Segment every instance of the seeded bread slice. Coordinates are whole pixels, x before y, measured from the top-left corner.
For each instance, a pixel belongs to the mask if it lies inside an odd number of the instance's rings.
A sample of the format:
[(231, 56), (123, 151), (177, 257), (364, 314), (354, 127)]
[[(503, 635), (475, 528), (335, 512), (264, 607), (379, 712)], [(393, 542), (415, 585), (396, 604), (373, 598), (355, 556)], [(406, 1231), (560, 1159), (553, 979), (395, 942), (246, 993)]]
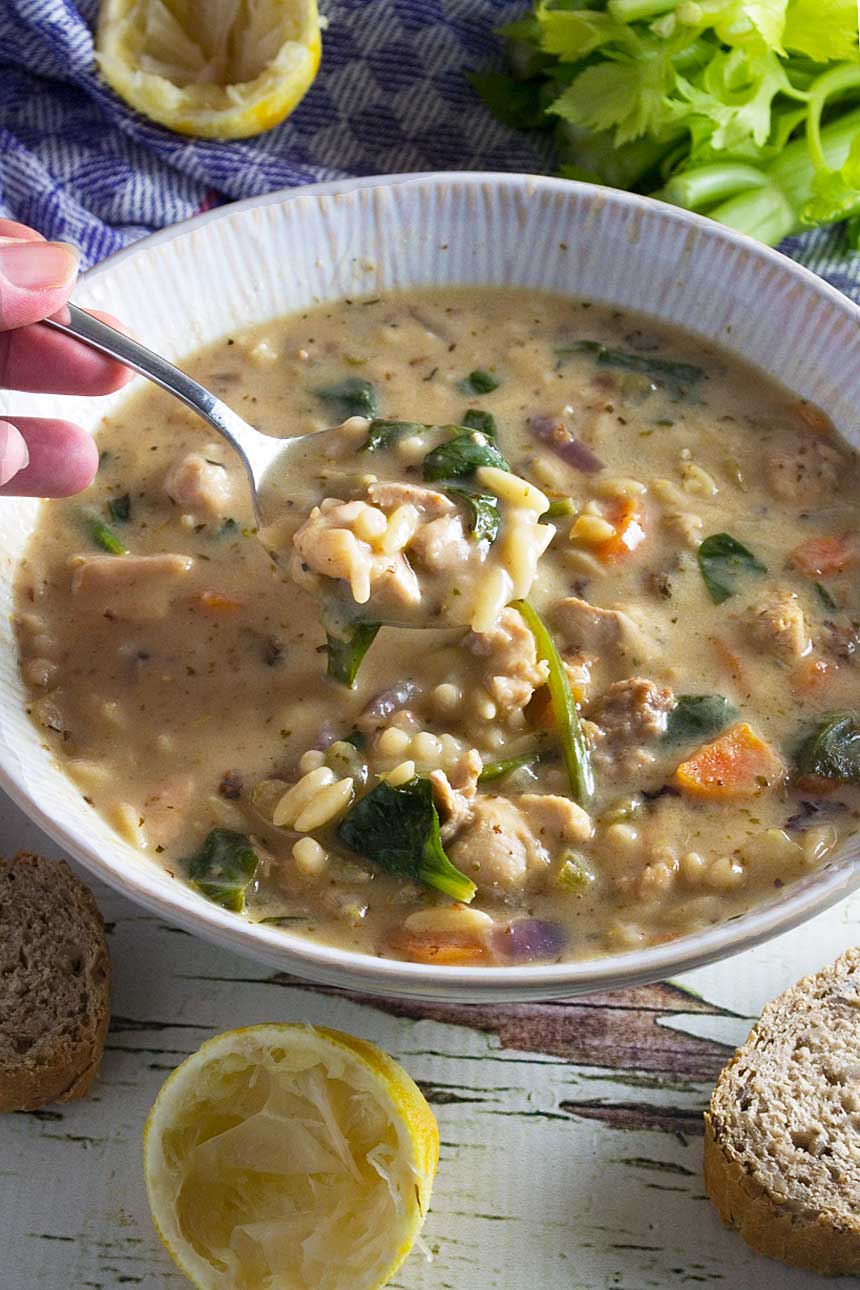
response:
[(22, 853), (12, 860), (0, 861), (0, 1111), (31, 1110), (45, 1103), (83, 1098), (98, 1073), (110, 1017), (110, 962), (101, 915), (92, 894), (64, 862)]
[(804, 979), (768, 1005), (746, 1041), (720, 1075), (705, 1117), (704, 1173), (706, 1190), (724, 1222), (735, 1228), (754, 1250), (792, 1265), (831, 1275), (860, 1275), (860, 949), (844, 953), (832, 966)]

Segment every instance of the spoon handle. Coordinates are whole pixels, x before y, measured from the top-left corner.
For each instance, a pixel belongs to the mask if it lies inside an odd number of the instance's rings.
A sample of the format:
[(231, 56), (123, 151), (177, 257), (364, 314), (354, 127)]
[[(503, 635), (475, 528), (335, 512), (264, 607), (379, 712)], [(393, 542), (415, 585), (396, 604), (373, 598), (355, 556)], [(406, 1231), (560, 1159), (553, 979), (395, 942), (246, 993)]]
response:
[(256, 500), (256, 482), (254, 467), (260, 457), (260, 445), (267, 440), (212, 393), (178, 368), (140, 343), (73, 304), (67, 304), (68, 321), (63, 323), (50, 318), (44, 319), (41, 324), (82, 341), (99, 351), (123, 363), (179, 399), (206, 420), (238, 453), (249, 475)]

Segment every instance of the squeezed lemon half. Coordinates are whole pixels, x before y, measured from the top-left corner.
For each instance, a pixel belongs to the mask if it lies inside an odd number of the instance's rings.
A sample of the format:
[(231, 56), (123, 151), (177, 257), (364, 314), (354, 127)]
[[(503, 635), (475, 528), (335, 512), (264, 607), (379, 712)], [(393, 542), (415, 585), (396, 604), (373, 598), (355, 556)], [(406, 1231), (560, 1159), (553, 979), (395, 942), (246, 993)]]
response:
[(409, 1253), (424, 1221), (438, 1160), (439, 1141), (436, 1121), (419, 1088), (393, 1059), (371, 1043), (338, 1031), (301, 1025), (268, 1024), (227, 1032), (207, 1042), (173, 1072), (161, 1088), (147, 1122), (144, 1137), (144, 1169), (155, 1227), (177, 1266), (201, 1290), (375, 1290), (391, 1278)]
[(96, 43), (96, 57), (104, 78), (123, 99), (150, 119), (184, 134), (225, 140), (251, 136), (267, 130), (285, 118), (299, 102), (314, 80), (321, 56), (320, 23), (315, 0), (102, 0)]

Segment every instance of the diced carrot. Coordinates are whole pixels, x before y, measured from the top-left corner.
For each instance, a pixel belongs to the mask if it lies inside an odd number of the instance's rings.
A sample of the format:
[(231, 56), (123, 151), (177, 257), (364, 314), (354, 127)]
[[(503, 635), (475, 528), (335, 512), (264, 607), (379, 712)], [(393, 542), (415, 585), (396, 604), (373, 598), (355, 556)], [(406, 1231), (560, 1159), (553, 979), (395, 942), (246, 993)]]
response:
[(243, 608), (242, 602), (221, 592), (213, 591), (205, 591), (191, 601), (193, 607), (210, 616), (219, 617), (234, 614)]
[(791, 554), (791, 560), (805, 575), (812, 577), (825, 576), (842, 572), (853, 558), (853, 552), (845, 539), (837, 536), (823, 536), (810, 539), (795, 548)]
[(489, 946), (461, 937), (447, 937), (443, 939), (439, 934), (431, 936), (401, 935), (393, 937), (389, 946), (394, 952), (410, 961), (434, 965), (449, 966), (468, 966), (486, 963), (490, 956)]
[(637, 549), (646, 539), (645, 517), (632, 498), (618, 498), (607, 511), (605, 518), (614, 525), (616, 531), (614, 535), (593, 548), (594, 554), (603, 561), (611, 563), (624, 558)]
[(795, 689), (803, 691), (817, 690), (825, 687), (832, 682), (839, 669), (836, 662), (820, 657), (812, 656), (802, 660), (798, 665), (795, 672)]
[(709, 638), (719, 659), (733, 679), (749, 693), (750, 689), (745, 671), (738, 655), (734, 652), (723, 638), (715, 636)]
[(676, 784), (691, 795), (716, 800), (756, 796), (785, 777), (786, 769), (779, 755), (745, 723), (738, 723), (712, 742), (701, 746), (693, 756), (679, 766), (675, 773)]

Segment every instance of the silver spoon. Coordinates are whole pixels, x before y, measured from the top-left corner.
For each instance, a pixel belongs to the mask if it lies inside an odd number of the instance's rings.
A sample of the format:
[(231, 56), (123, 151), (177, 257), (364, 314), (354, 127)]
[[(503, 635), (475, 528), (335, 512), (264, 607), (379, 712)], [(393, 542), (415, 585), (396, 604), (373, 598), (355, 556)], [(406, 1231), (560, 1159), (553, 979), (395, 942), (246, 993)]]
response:
[[(131, 368), (171, 394), (201, 416), (238, 454), (249, 480), (258, 530), (280, 518), (271, 508), (285, 510), (290, 499), (289, 474), (300, 479), (302, 463), (336, 447), (342, 450), (348, 444), (343, 425), (284, 439), (265, 435), (255, 429), (218, 397), (173, 364), (135, 340), (73, 304), (67, 304), (68, 319), (64, 323), (48, 317), (40, 324), (80, 340)], [(427, 618), (427, 606), (405, 606), (400, 617), (389, 609), (381, 616), (377, 605), (359, 605), (341, 593), (321, 600), (323, 618), (337, 636), (347, 634), (349, 625), (365, 624), (425, 628), (439, 626)], [(265, 486), (267, 497), (264, 510), (260, 495)]]
[[(257, 522), (262, 528), (264, 520), (260, 497), (264, 482), (272, 485), (274, 467), (278, 476), (305, 455), (312, 441), (314, 455), (324, 450), (326, 441), (333, 443), (342, 436), (338, 427), (283, 439), (262, 434), (211, 392), (180, 369), (136, 340), (126, 335), (73, 304), (67, 304), (68, 321), (60, 322), (52, 318), (43, 319), (42, 325), (80, 340), (137, 372), (176, 397), (198, 414), (236, 451), (248, 475)], [(277, 517), (268, 515), (264, 518), (269, 521)]]

